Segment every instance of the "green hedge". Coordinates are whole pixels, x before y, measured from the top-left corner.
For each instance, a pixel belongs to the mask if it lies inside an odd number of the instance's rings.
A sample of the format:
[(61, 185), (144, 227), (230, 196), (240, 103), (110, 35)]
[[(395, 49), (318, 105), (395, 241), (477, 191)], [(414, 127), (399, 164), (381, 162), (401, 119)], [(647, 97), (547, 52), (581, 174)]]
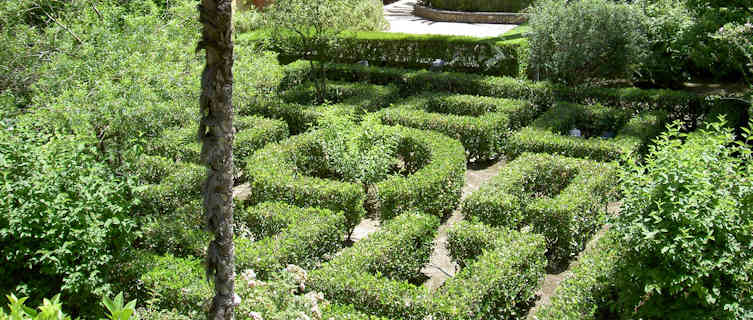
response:
[(141, 214), (165, 214), (170, 213), (179, 208), (183, 207), (200, 198), (201, 187), (207, 170), (199, 165), (191, 163), (177, 162), (165, 158), (152, 156), (143, 156), (138, 163), (137, 174), (141, 179), (143, 184), (134, 188), (134, 194), (141, 202), (138, 208)]
[[(249, 156), (254, 150), (259, 149), (268, 143), (281, 140), (288, 136), (288, 125), (282, 121), (264, 118), (257, 116), (242, 116), (234, 118), (234, 125), (237, 130), (233, 147), (234, 163), (236, 168), (242, 168), (242, 160)], [(146, 149), (148, 154), (162, 156), (177, 161), (200, 163), (201, 144), (197, 139), (198, 123), (194, 123), (185, 127), (172, 128), (164, 130), (161, 137)]]
[[(344, 182), (322, 177), (331, 177), (331, 170), (324, 168), (324, 154), (316, 131), (296, 136), (277, 144), (271, 144), (260, 150), (248, 159), (246, 170), (250, 185), (251, 191), (248, 201), (254, 203), (273, 200), (286, 202), (300, 206), (316, 206), (344, 212), (347, 218), (349, 233), (365, 213), (364, 205), (365, 195), (363, 186), (354, 183)], [(465, 165), (464, 151), (460, 143), (437, 133), (401, 127), (386, 127), (390, 133), (398, 137), (398, 153), (404, 157), (407, 166), (419, 168), (408, 176), (394, 175), (374, 185), (380, 216), (384, 220), (390, 219), (399, 213), (414, 208), (435, 215), (442, 216), (453, 209), (459, 201), (461, 188), (463, 184)]]
[[(603, 161), (620, 160), (623, 155), (635, 157), (644, 151), (644, 145), (661, 132), (666, 122), (666, 113), (659, 111), (646, 112), (630, 117), (630, 113), (626, 110), (609, 108), (598, 105), (587, 106), (568, 103), (558, 103), (528, 126), (510, 136), (505, 147), (505, 153), (510, 157), (515, 157), (524, 152), (535, 152), (557, 154), (573, 157), (587, 158)], [(576, 128), (582, 131), (582, 137), (569, 137), (568, 130)], [(617, 136), (613, 138), (600, 138), (607, 131)]]
[(603, 315), (610, 313), (609, 308), (613, 301), (615, 289), (613, 280), (617, 275), (619, 269), (618, 264), (621, 253), (616, 240), (617, 236), (614, 232), (608, 232), (598, 240), (594, 246), (586, 249), (563, 281), (559, 285), (552, 296), (549, 304), (542, 307), (534, 314), (533, 319), (540, 320), (589, 320), (604, 319)]
[(309, 284), (312, 290), (323, 292), (326, 298), (345, 304), (350, 304), (361, 311), (394, 319), (423, 319), (427, 313), (425, 299), (428, 293), (425, 289), (411, 284), (409, 280), (421, 279), (420, 269), (429, 261), (432, 250), (434, 237), (439, 225), (439, 219), (435, 216), (409, 212), (399, 215), (385, 224), (381, 230), (358, 242), (352, 247), (347, 249), (320, 269), (312, 271), (309, 275)]
[(613, 163), (605, 163), (545, 154), (535, 154), (525, 153), (512, 162), (488, 183), (464, 200), (462, 207), (464, 216), (495, 226), (505, 226), (519, 229), (525, 226), (531, 226), (534, 232), (544, 235), (547, 241), (547, 255), (550, 270), (557, 270), (566, 265), (569, 260), (584, 248), (585, 244), (606, 219), (606, 205), (614, 196), (617, 183), (617, 165)]
[(448, 280), (433, 297), (431, 311), (433, 319), (512, 319), (525, 317), (535, 298), (539, 282), (544, 276), (546, 244), (542, 236), (525, 232), (519, 232), (506, 229), (497, 229), (482, 225), (462, 222), (448, 230), (448, 244), (453, 258), (464, 266), (456, 275)]
[(425, 4), (430, 7), (437, 9), (456, 11), (479, 12), (519, 12), (529, 6), (532, 1), (526, 0), (426, 0)]
[(356, 308), (351, 305), (345, 305), (334, 303), (329, 303), (322, 308), (322, 319), (333, 320), (387, 320), (390, 318), (381, 317), (367, 314), (357, 310)]
[[(424, 35), (382, 32), (347, 32), (335, 39), (319, 56), (326, 57), (327, 62), (353, 63), (364, 60), (374, 65), (409, 68), (429, 68), (435, 59), (441, 59), (446, 63), (443, 69), (452, 71), (514, 76), (520, 75), (519, 56), (519, 42), (502, 40), (498, 38), (481, 38), (465, 36), (435, 35)], [(270, 43), (270, 49), (278, 52), (282, 63), (303, 58), (314, 59), (313, 55), (302, 53), (303, 49), (293, 50), (302, 42), (293, 34), (282, 43)], [(265, 37), (265, 30), (240, 36), (239, 43), (255, 43)]]
[(240, 113), (246, 115), (257, 115), (269, 118), (283, 120), (288, 126), (290, 135), (297, 135), (306, 131), (315, 126), (317, 122), (324, 114), (329, 112), (344, 115), (357, 115), (359, 108), (355, 106), (343, 104), (313, 106), (286, 102), (278, 99), (270, 99), (257, 101), (241, 107)]
[(266, 280), (271, 273), (284, 269), (286, 265), (293, 264), (306, 269), (316, 268), (326, 257), (335, 253), (342, 247), (345, 227), (345, 217), (340, 213), (335, 213), (329, 210), (316, 208), (309, 208), (303, 209), (280, 203), (262, 203), (257, 206), (248, 208), (240, 216), (242, 222), (244, 216), (257, 216), (264, 213), (275, 212), (283, 219), (293, 217), (297, 218), (291, 221), (278, 233), (265, 236), (264, 232), (260, 234), (252, 234), (257, 241), (253, 241), (240, 237), (235, 239), (236, 269), (241, 270), (250, 269), (255, 271), (259, 279)]
[(401, 125), (421, 129), (438, 131), (448, 136), (459, 140), (466, 149), (467, 159), (471, 161), (496, 159), (500, 154), (506, 138), (510, 132), (528, 124), (538, 113), (538, 108), (534, 105), (525, 101), (466, 95), (425, 94), (410, 98), (397, 104), (393, 107), (379, 111), (376, 115), (382, 123), (390, 125)]
[[(388, 106), (393, 101), (399, 97), (399, 91), (397, 87), (390, 85), (377, 85), (362, 83), (340, 82), (328, 82), (326, 85), (326, 99), (328, 103), (350, 105), (357, 107), (357, 111), (361, 113), (366, 112), (372, 112)], [(315, 103), (317, 99), (317, 93), (314, 82), (305, 82), (299, 84), (280, 93), (280, 97), (286, 102), (306, 105), (310, 105)]]
[[(673, 118), (694, 121), (708, 109), (703, 97), (692, 93), (662, 89), (614, 88), (591, 88), (571, 87), (555, 85), (548, 82), (536, 82), (512, 78), (453, 72), (433, 72), (429, 71), (382, 67), (370, 67), (354, 64), (332, 64), (326, 65), (326, 74), (328, 79), (346, 81), (365, 81), (377, 84), (393, 84), (399, 87), (404, 95), (422, 91), (439, 91), (444, 92), (529, 100), (538, 104), (548, 105), (555, 101), (562, 101), (585, 104), (599, 103), (613, 107), (633, 110), (639, 112), (650, 110), (664, 110)], [(285, 77), (282, 82), (283, 86), (302, 82), (311, 78), (311, 71), (307, 61), (298, 61), (285, 67)]]

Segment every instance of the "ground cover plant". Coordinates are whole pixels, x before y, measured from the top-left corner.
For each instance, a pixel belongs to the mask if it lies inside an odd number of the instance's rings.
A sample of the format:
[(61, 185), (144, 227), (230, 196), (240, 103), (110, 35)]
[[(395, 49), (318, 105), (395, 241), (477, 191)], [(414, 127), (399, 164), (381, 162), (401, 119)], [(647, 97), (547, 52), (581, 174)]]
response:
[(567, 265), (568, 261), (584, 248), (587, 241), (607, 221), (606, 204), (615, 197), (616, 165), (555, 155), (525, 153), (506, 167), (492, 180), (463, 201), (462, 209), (465, 217), (494, 226), (503, 226), (520, 229), (528, 225), (535, 232), (545, 236), (547, 243), (547, 257), (550, 270), (557, 270)]
[(650, 111), (632, 115), (629, 111), (605, 107), (601, 105), (583, 105), (567, 103), (556, 103), (553, 107), (532, 122), (530, 126), (524, 128), (512, 134), (504, 148), (506, 154), (510, 157), (515, 157), (524, 152), (537, 152), (557, 154), (573, 157), (587, 158), (602, 161), (619, 160), (625, 156), (632, 157), (638, 157), (645, 150), (643, 146), (659, 133), (666, 123), (667, 115), (662, 111)]

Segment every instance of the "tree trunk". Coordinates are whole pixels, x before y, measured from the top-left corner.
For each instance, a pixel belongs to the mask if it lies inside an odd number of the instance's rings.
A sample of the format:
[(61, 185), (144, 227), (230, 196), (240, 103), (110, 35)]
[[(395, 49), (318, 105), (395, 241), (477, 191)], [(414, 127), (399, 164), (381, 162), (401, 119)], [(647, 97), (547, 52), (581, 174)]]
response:
[(240, 302), (234, 292), (234, 280), (233, 207), (232, 191), (233, 181), (233, 163), (232, 148), (234, 137), (232, 97), (233, 77), (232, 73), (233, 59), (232, 24), (232, 0), (202, 0), (199, 6), (200, 20), (203, 26), (202, 37), (197, 49), (205, 49), (206, 57), (206, 65), (202, 75), (200, 104), (201, 116), (198, 134), (202, 142), (201, 159), (207, 168), (207, 176), (202, 188), (207, 229), (214, 234), (214, 239), (210, 242), (206, 259), (206, 269), (208, 281), (213, 278), (215, 294), (207, 318), (211, 320), (223, 320), (234, 319), (234, 307)]

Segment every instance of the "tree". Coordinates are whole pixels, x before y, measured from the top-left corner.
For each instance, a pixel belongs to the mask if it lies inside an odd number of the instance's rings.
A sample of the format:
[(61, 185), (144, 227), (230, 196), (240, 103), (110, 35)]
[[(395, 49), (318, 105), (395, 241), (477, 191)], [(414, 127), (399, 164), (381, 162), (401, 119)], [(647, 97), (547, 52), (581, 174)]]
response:
[(317, 81), (315, 82), (318, 98), (323, 101), (325, 97), (326, 87), (326, 78), (324, 72), (324, 63), (327, 59), (326, 50), (344, 31), (357, 25), (363, 17), (359, 17), (354, 14), (358, 0), (275, 0), (272, 5), (264, 9), (265, 22), (271, 31), (269, 35), (272, 47), (283, 55), (302, 56), (310, 60), (311, 66)]
[(202, 37), (197, 49), (205, 49), (206, 64), (201, 79), (200, 111), (201, 115), (198, 133), (199, 138), (202, 142), (201, 159), (207, 168), (207, 176), (202, 189), (207, 229), (215, 235), (208, 247), (206, 261), (207, 266), (206, 273), (208, 279), (214, 278), (215, 293), (208, 316), (210, 320), (234, 319), (234, 309), (240, 302), (234, 292), (234, 287), (233, 200), (232, 196), (233, 178), (233, 165), (232, 146), (234, 138), (232, 97), (233, 81), (232, 0), (202, 0), (199, 6), (199, 19), (203, 26)]

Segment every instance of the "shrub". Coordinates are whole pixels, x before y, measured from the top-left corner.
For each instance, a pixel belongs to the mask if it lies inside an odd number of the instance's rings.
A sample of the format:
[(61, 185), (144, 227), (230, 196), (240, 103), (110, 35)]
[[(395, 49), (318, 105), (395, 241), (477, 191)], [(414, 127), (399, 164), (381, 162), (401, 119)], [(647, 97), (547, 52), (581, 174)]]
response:
[[(505, 147), (505, 153), (512, 158), (524, 152), (537, 152), (557, 154), (573, 157), (587, 158), (602, 161), (619, 160), (622, 156), (637, 157), (643, 151), (644, 145), (653, 137), (658, 134), (666, 119), (666, 114), (660, 111), (645, 112), (631, 118), (628, 112), (596, 105), (587, 106), (567, 103), (558, 103), (526, 127), (510, 136)], [(576, 128), (581, 131), (581, 137), (570, 136), (568, 131)]]
[(114, 174), (105, 163), (97, 159), (97, 152), (91, 141), (66, 135), (46, 136), (21, 127), (0, 129), (0, 170), (3, 182), (0, 186), (0, 248), (0, 268), (5, 276), (0, 279), (0, 291), (8, 292), (12, 291), (27, 296), (35, 303), (60, 291), (72, 313), (88, 312), (99, 295), (111, 294), (112, 265), (119, 260), (134, 238), (136, 222), (130, 213), (135, 204), (131, 192), (135, 181)]
[(345, 217), (340, 213), (335, 213), (325, 209), (302, 209), (283, 204), (267, 203), (247, 209), (245, 213), (262, 210), (272, 210), (282, 216), (294, 215), (300, 218), (289, 223), (281, 232), (264, 237), (260, 234), (253, 234), (256, 241), (252, 242), (244, 237), (235, 239), (236, 268), (240, 270), (250, 269), (255, 271), (259, 279), (267, 280), (273, 272), (277, 272), (289, 264), (297, 265), (307, 269), (312, 269), (325, 260), (327, 255), (333, 254), (341, 248), (345, 226)]
[(410, 98), (392, 107), (378, 112), (376, 116), (382, 123), (390, 125), (401, 125), (421, 129), (438, 131), (450, 137), (457, 139), (463, 144), (469, 161), (488, 160), (497, 158), (500, 154), (506, 138), (510, 132), (527, 124), (537, 115), (537, 108), (530, 103), (524, 101), (465, 95), (449, 95), (428, 94)]
[(204, 222), (202, 213), (203, 204), (198, 196), (194, 196), (184, 204), (174, 210), (168, 211), (158, 215), (149, 215), (142, 217), (141, 226), (141, 234), (135, 247), (159, 254), (171, 254), (179, 257), (194, 256), (203, 256), (207, 245), (210, 241), (210, 236), (202, 227)]
[[(301, 58), (343, 63), (353, 63), (365, 60), (374, 65), (410, 68), (429, 68), (437, 58), (445, 62), (441, 69), (451, 71), (513, 76), (520, 74), (520, 42), (500, 40), (499, 38), (481, 38), (465, 36), (428, 35), (405, 34), (385, 32), (347, 32), (335, 38), (326, 46), (322, 48), (323, 54), (317, 51), (309, 51), (300, 45), (301, 41), (295, 35), (273, 44), (271, 49), (279, 53), (282, 61), (294, 61)], [(262, 31), (243, 37), (241, 41), (255, 43), (264, 39), (270, 31)]]
[[(323, 144), (325, 131), (319, 130), (299, 135), (277, 144), (271, 144), (260, 150), (248, 159), (247, 171), (251, 188), (250, 203), (273, 200), (282, 201), (300, 206), (317, 206), (346, 213), (349, 233), (365, 212), (366, 189), (374, 191), (369, 196), (384, 221), (404, 211), (414, 208), (440, 216), (450, 211), (458, 203), (464, 175), (464, 151), (458, 142), (436, 133), (407, 128), (378, 126), (373, 124), (367, 124), (346, 134), (355, 143), (367, 146), (371, 143), (378, 143), (384, 139), (398, 141), (394, 154), (367, 154), (369, 150), (388, 150), (392, 149), (357, 149), (367, 153), (348, 156), (348, 160), (326, 158), (344, 153), (327, 154), (340, 145), (331, 137)], [(399, 156), (403, 159), (402, 164), (393, 162), (388, 176), (384, 176), (384, 164), (392, 162), (388, 158), (377, 161), (381, 156), (395, 159)], [(346, 148), (340, 151), (348, 153), (356, 150)], [(334, 179), (350, 179), (350, 182), (338, 181)], [(372, 159), (362, 164), (360, 160)]]
[(448, 243), (453, 259), (460, 258), (464, 266), (457, 274), (446, 282), (432, 299), (432, 314), (434, 319), (504, 319), (524, 317), (532, 304), (538, 284), (544, 275), (546, 245), (542, 236), (503, 229), (495, 229), (480, 225), (463, 222), (448, 230)]
[(648, 56), (639, 70), (639, 79), (651, 81), (654, 86), (667, 87), (681, 87), (683, 82), (690, 77), (690, 64), (689, 53), (693, 44), (688, 37), (689, 33), (696, 21), (682, 0), (662, 0), (658, 1), (646, 0), (633, 2), (643, 9), (646, 17), (645, 24), (648, 42)]
[(432, 251), (433, 239), (439, 224), (439, 219), (433, 216), (416, 213), (404, 213), (386, 223), (381, 230), (358, 242), (318, 270), (314, 270), (310, 275), (310, 285), (313, 290), (324, 292), (325, 296), (340, 303), (351, 304), (361, 311), (390, 318), (421, 319), (426, 315), (426, 308), (423, 300), (428, 293), (424, 289), (407, 282), (421, 277), (420, 270), (429, 259)]
[[(242, 116), (234, 119), (234, 125), (237, 131), (235, 137), (233, 148), (234, 163), (236, 168), (242, 168), (242, 161), (254, 151), (261, 148), (270, 142), (280, 141), (288, 136), (288, 127), (286, 123), (279, 120), (267, 119), (256, 116)], [(175, 161), (182, 161), (200, 164), (201, 145), (197, 137), (198, 123), (193, 123), (185, 127), (166, 129), (162, 134), (161, 138), (151, 145), (147, 151), (149, 154), (167, 157)]]
[(549, 304), (544, 306), (535, 312), (533, 318), (537, 320), (561, 320), (600, 319), (613, 318), (609, 306), (614, 303), (615, 287), (615, 279), (618, 275), (619, 263), (622, 251), (618, 244), (618, 235), (614, 232), (607, 231), (593, 246), (586, 249), (566, 276), (555, 290)]
[(552, 155), (527, 153), (522, 155), (505, 168), (487, 184), (464, 200), (462, 207), (464, 216), (495, 226), (508, 226), (514, 229), (530, 226), (534, 232), (544, 235), (547, 243), (547, 256), (550, 270), (557, 270), (566, 265), (569, 259), (582, 250), (592, 234), (606, 221), (606, 204), (614, 195), (613, 189), (615, 184), (616, 165), (612, 164)]
[[(383, 67), (368, 67), (359, 65), (337, 64), (328, 64), (326, 70), (328, 79), (347, 81), (366, 81), (377, 84), (395, 84), (400, 90), (402, 95), (411, 95), (421, 91), (432, 91), (527, 100), (542, 107), (547, 107), (555, 101), (589, 104), (599, 103), (610, 106), (633, 110), (637, 112), (652, 110), (662, 110), (667, 112), (675, 119), (693, 119), (703, 114), (706, 106), (703, 97), (693, 93), (661, 89), (573, 87), (544, 82), (535, 82), (507, 77), (498, 77), (464, 73), (448, 72), (435, 72)], [(310, 75), (311, 70), (303, 60), (284, 67), (286, 75), (280, 86), (287, 87), (305, 81)]]
[[(162, 178), (157, 181), (144, 181), (145, 183), (135, 187), (133, 191), (136, 196), (141, 202), (136, 209), (143, 215), (158, 214), (166, 214), (185, 206), (196, 200), (200, 199), (201, 189), (206, 172), (206, 168), (196, 164), (180, 162), (175, 163), (169, 160), (149, 157), (143, 157), (142, 160), (145, 165), (138, 169), (146, 175), (163, 172)], [(170, 167), (158, 168), (162, 165), (169, 165)], [(155, 164), (159, 166), (152, 166)]]
[(433, 8), (456, 11), (485, 12), (518, 12), (528, 7), (531, 2), (524, 0), (509, 1), (495, 0), (423, 0), (424, 4)]
[(644, 18), (641, 11), (627, 4), (611, 2), (604, 0), (584, 0), (568, 2), (563, 0), (543, 0), (533, 5), (529, 22), (532, 31), (529, 36), (530, 54), (529, 63), (536, 78), (547, 79), (557, 82), (572, 84), (582, 83), (595, 78), (608, 79), (629, 78), (643, 58), (646, 44), (645, 32), (641, 29)]
[(322, 311), (324, 319), (339, 320), (357, 320), (361, 319), (366, 320), (387, 320), (388, 318), (370, 315), (361, 312), (351, 305), (344, 305), (332, 303), (325, 306)]
[[(327, 84), (327, 90), (325, 93), (325, 101), (336, 104), (339, 103), (356, 106), (356, 111), (361, 113), (375, 111), (387, 106), (398, 97), (399, 93), (396, 87), (390, 85), (384, 86), (359, 83), (336, 82)], [(316, 104), (317, 94), (312, 83), (308, 82), (304, 82), (281, 93), (282, 99), (289, 103), (294, 103), (306, 105)]]
[(750, 150), (747, 145), (735, 145), (730, 129), (723, 129), (720, 122), (696, 133), (680, 134), (677, 122), (661, 135), (643, 165), (629, 160), (626, 170), (621, 174), (622, 192), (625, 197), (621, 213), (616, 219), (615, 229), (627, 251), (620, 264), (625, 267), (619, 272), (620, 306), (626, 317), (644, 317), (737, 319), (749, 317), (753, 309), (752, 279), (753, 261), (750, 248), (753, 238), (750, 231), (753, 226), (753, 184), (751, 180)]

